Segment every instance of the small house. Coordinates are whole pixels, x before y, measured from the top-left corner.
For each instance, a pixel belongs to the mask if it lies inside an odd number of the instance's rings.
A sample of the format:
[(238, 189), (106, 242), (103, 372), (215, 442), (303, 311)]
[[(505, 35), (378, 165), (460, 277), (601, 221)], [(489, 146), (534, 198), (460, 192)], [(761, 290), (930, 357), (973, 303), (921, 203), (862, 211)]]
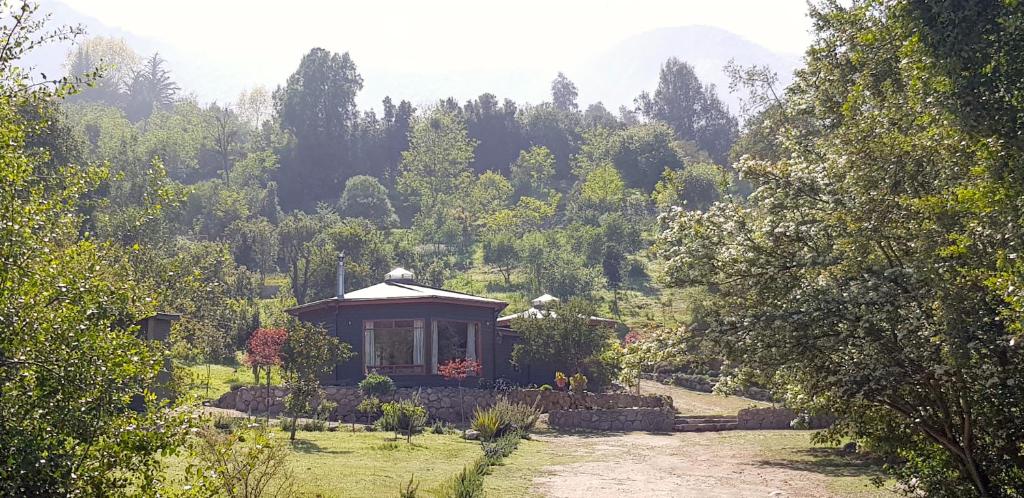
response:
[(511, 365), (506, 354), (498, 355), (496, 323), (500, 313), (508, 304), (502, 301), (431, 287), (417, 282), (413, 273), (402, 268), (397, 268), (385, 275), (383, 281), (369, 287), (348, 292), (344, 288), (344, 257), (339, 259), (337, 292), (334, 297), (304, 304), (285, 310), (290, 314), (306, 322), (318, 323), (325, 327), (330, 335), (351, 345), (356, 355), (335, 367), (332, 377), (323, 381), (334, 384), (349, 384), (357, 382), (371, 371), (391, 376), (398, 386), (438, 385), (445, 383), (438, 373), (439, 366), (453, 359), (471, 359), (481, 363), (481, 377), (492, 379), (510, 375)]

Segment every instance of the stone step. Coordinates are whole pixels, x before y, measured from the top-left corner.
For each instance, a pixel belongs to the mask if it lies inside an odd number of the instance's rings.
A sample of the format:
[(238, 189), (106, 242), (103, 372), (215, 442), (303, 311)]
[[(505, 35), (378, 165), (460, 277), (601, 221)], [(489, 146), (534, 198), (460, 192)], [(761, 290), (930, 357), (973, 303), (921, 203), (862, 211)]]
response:
[(737, 430), (738, 424), (734, 422), (732, 423), (686, 423), (680, 424), (678, 423), (673, 426), (673, 430), (677, 432), (705, 432), (716, 431)]

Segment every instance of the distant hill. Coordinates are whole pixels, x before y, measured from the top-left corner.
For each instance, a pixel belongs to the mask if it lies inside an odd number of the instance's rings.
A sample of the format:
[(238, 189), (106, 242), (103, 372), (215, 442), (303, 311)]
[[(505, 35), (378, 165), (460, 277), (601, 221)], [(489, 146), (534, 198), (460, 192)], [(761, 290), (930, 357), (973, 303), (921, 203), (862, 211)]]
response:
[[(614, 113), (620, 105), (632, 106), (634, 98), (642, 91), (654, 91), (660, 66), (668, 57), (675, 56), (692, 64), (702, 81), (715, 84), (721, 96), (735, 113), (739, 110), (739, 96), (728, 94), (728, 81), (721, 68), (733, 57), (742, 65), (767, 64), (779, 73), (783, 84), (790, 83), (792, 71), (800, 65), (800, 56), (775, 52), (728, 31), (708, 26), (682, 26), (656, 30), (632, 36), (582, 61), (567, 61), (561, 68), (579, 89), (581, 107), (599, 100)], [(298, 64), (301, 54), (296, 54), (293, 60), (262, 60), (259, 54), (232, 50), (228, 47), (198, 53), (181, 50), (161, 40), (107, 25), (56, 0), (42, 0), (42, 10), (52, 12), (54, 24), (83, 24), (90, 35), (122, 37), (141, 55), (147, 56), (157, 51), (167, 60), (173, 76), (187, 93), (193, 93), (202, 101), (233, 101), (240, 91), (258, 84), (273, 88), (282, 83)], [(453, 95), (462, 102), (485, 92), (495, 93), (499, 98), (511, 98), (520, 103), (546, 101), (555, 72), (549, 68), (531, 67), (528, 60), (509, 61), (499, 69), (484, 69), (476, 71), (448, 71), (441, 62), (435, 72), (415, 72), (389, 65), (387, 60), (366, 60), (353, 51), (353, 57), (364, 78), (364, 88), (357, 99), (361, 108), (378, 107), (384, 96), (409, 100), (419, 107)], [(31, 54), (27, 62), (52, 77), (63, 73), (62, 65), (69, 46), (47, 46)], [(337, 51), (344, 51), (345, 47), (325, 47)]]
[(566, 73), (580, 88), (580, 102), (602, 101), (613, 112), (621, 104), (631, 105), (634, 98), (643, 90), (652, 91), (656, 87), (661, 64), (670, 57), (674, 56), (691, 64), (702, 81), (716, 85), (719, 94), (735, 113), (739, 111), (739, 95), (729, 95), (729, 80), (721, 69), (732, 58), (742, 65), (768, 65), (778, 72), (783, 86), (792, 82), (792, 72), (801, 65), (801, 56), (774, 52), (728, 31), (708, 26), (684, 26), (656, 30), (630, 37)]

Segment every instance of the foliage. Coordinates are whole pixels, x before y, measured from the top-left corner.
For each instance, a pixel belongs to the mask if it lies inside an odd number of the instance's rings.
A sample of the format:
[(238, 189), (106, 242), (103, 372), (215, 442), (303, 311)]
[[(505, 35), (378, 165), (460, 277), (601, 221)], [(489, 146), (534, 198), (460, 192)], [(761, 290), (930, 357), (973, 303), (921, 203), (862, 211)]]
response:
[(368, 396), (360, 401), (356, 408), (358, 412), (366, 414), (367, 420), (367, 424), (369, 424), (371, 417), (379, 412), (381, 407), (381, 403), (380, 399), (374, 396)]
[(658, 86), (653, 96), (644, 91), (636, 100), (639, 110), (649, 119), (661, 121), (671, 126), (678, 139), (694, 142), (703, 150), (707, 152), (717, 164), (725, 164), (728, 153), (738, 133), (738, 123), (718, 97), (714, 85), (705, 85), (700, 82), (690, 64), (671, 57), (662, 65)]
[(291, 496), (293, 492), (294, 478), (288, 464), (289, 457), (287, 448), (279, 442), (275, 442), (266, 429), (258, 426), (252, 429), (225, 433), (210, 427), (199, 431), (190, 446), (192, 457), (186, 469), (186, 475), (191, 481), (186, 496), (225, 496), (235, 498), (253, 498), (283, 496)]
[(674, 207), (679, 207), (686, 210), (694, 210), (705, 211), (713, 204), (723, 199), (730, 184), (730, 180), (726, 171), (718, 165), (707, 163), (688, 165), (685, 169), (673, 171), (665, 171), (661, 179), (656, 186), (652, 195), (655, 203), (662, 211), (667, 211)]
[(247, 342), (245, 360), (247, 365), (254, 365), (263, 367), (278, 366), (282, 364), (282, 357), (283, 349), (288, 337), (288, 330), (281, 328), (262, 328), (254, 331)]
[(297, 321), (291, 322), (286, 339), (281, 349), (282, 365), (287, 374), (286, 383), (288, 393), (284, 401), (286, 412), (292, 416), (292, 428), (290, 439), (295, 440), (295, 423), (300, 415), (312, 412), (315, 420), (320, 411), (320, 406), (314, 406), (314, 402), (325, 398), (318, 379), (333, 371), (336, 364), (350, 358), (353, 354), (349, 345), (341, 342), (335, 337), (330, 337), (324, 327)]
[(400, 487), (399, 492), (399, 498), (416, 498), (419, 486), (419, 482), (415, 480), (415, 475), (411, 475), (409, 481), (404, 487)]
[(438, 367), (438, 372), (445, 380), (455, 380), (460, 382), (469, 376), (479, 376), (481, 371), (482, 365), (478, 361), (467, 359), (453, 359), (446, 362)]
[(380, 228), (389, 228), (397, 225), (398, 219), (392, 206), (386, 188), (374, 177), (363, 175), (359, 175), (350, 178), (346, 181), (344, 190), (339, 201), (338, 209), (341, 215), (348, 217), (364, 218)]
[(586, 389), (588, 380), (586, 376), (578, 372), (569, 378), (569, 389), (573, 392), (579, 394), (583, 393)]
[(557, 303), (549, 309), (542, 312), (542, 316), (521, 318), (514, 320), (513, 327), (522, 337), (521, 343), (516, 344), (512, 354), (513, 361), (543, 362), (555, 366), (562, 365), (570, 367), (577, 372), (587, 372), (609, 346), (612, 331), (606, 327), (590, 324), (590, 318), (596, 314), (592, 305), (576, 298), (565, 303)]
[[(70, 80), (28, 82), (29, 75), (17, 67), (19, 58), (44, 43), (72, 40), (81, 30), (63, 27), (49, 29), (33, 3), (0, 4), (0, 37), (5, 43), (0, 55), (0, 241), (0, 384), (0, 494), (15, 496), (121, 496), (154, 492), (160, 471), (159, 453), (174, 453), (188, 424), (187, 415), (157, 400), (153, 392), (167, 355), (159, 346), (137, 338), (136, 321), (153, 313), (152, 290), (135, 282), (124, 246), (80, 235), (88, 231), (84, 214), (108, 172), (105, 168), (62, 165), (48, 172), (47, 153), (26, 150), (26, 139), (45, 127), (50, 102), (71, 91)], [(140, 212), (155, 208), (151, 205), (139, 204)]]
[(708, 325), (707, 334), (740, 372), (775, 387), (792, 406), (831, 411), (841, 418), (830, 435), (852, 434), (906, 463), (893, 469), (904, 482), (929, 495), (1014, 496), (1022, 480), (1020, 406), (1023, 357), (1015, 339), (1021, 324), (1019, 251), (1021, 207), (1019, 136), (1003, 126), (1020, 118), (1020, 105), (1009, 97), (1021, 83), (1019, 62), (1005, 58), (1005, 50), (1019, 42), (1020, 9), (1006, 5), (964, 8), (909, 2), (860, 1), (844, 6), (831, 2), (813, 10), (817, 34), (796, 84), (785, 94), (782, 153), (744, 159), (739, 171), (757, 187), (746, 202), (721, 202), (706, 211), (668, 215), (659, 253), (668, 260), (668, 278), (677, 285), (707, 284), (713, 290), (702, 318)]
[(473, 419), (471, 423), (471, 428), (479, 433), (481, 440), (488, 441), (494, 439), (504, 427), (502, 421), (494, 410), (477, 408), (474, 413)]
[(382, 418), (380, 419), (383, 430), (390, 430), (395, 432), (397, 437), (398, 433), (404, 431), (407, 438), (407, 442), (411, 443), (412, 435), (423, 428), (427, 420), (428, 414), (426, 408), (419, 404), (419, 399), (404, 399), (381, 404)]
[(395, 391), (395, 386), (393, 381), (390, 377), (374, 372), (370, 372), (363, 380), (359, 382), (358, 387), (360, 391), (364, 396), (371, 397), (377, 397), (384, 396)]
[(483, 479), (488, 465), (485, 457), (481, 457), (479, 461), (471, 466), (465, 467), (444, 486), (444, 496), (452, 498), (479, 498), (483, 496)]

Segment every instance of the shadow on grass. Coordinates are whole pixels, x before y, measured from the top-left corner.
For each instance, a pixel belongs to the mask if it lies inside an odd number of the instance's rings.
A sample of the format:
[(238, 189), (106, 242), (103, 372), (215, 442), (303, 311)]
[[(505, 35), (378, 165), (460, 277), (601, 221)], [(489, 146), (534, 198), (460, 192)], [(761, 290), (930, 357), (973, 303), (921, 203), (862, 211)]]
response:
[(773, 458), (759, 460), (753, 463), (760, 466), (782, 468), (793, 470), (816, 473), (832, 477), (884, 477), (881, 467), (881, 463), (875, 460), (854, 455), (844, 454), (839, 448), (810, 448), (793, 451), (797, 458)]
[(298, 439), (289, 442), (292, 449), (298, 452), (306, 454), (312, 454), (316, 453), (321, 454), (329, 454), (334, 455), (351, 454), (353, 451), (343, 450), (329, 450), (323, 448), (314, 442), (300, 439)]

